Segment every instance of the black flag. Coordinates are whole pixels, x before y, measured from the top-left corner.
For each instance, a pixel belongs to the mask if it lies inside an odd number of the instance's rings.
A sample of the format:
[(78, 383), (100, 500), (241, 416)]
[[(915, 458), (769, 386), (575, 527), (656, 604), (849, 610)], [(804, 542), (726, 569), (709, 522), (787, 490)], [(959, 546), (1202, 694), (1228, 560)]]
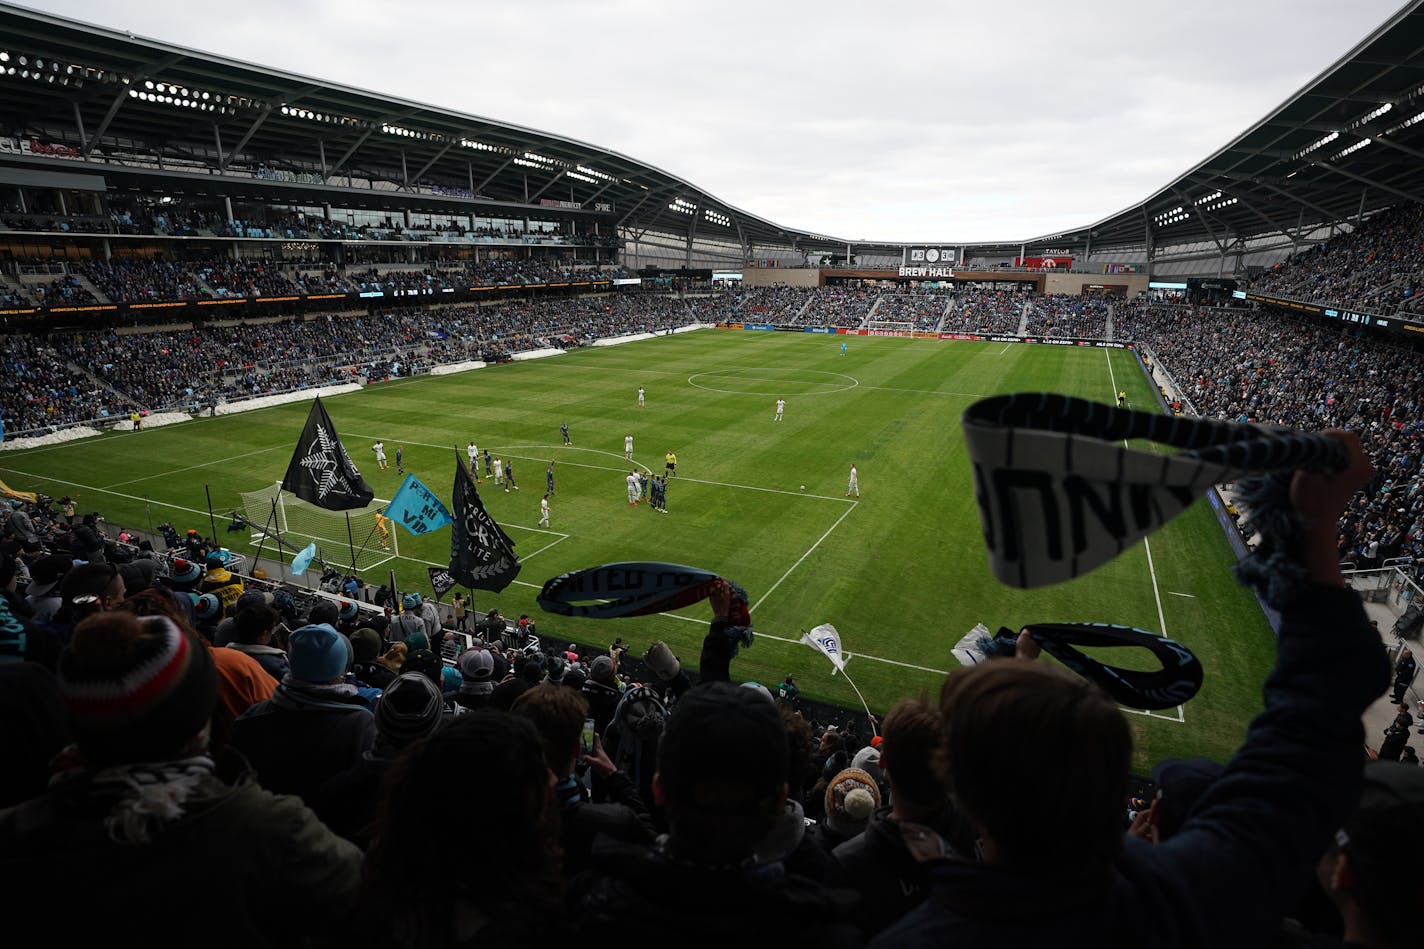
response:
[(428, 573), (431, 584), (436, 596), (437, 601), (446, 593), (458, 584), (447, 570), (437, 567), (428, 567)]
[(451, 555), (449, 573), (458, 583), (470, 588), (501, 591), (515, 579), (521, 567), (513, 548), (513, 542), (494, 521), (485, 509), (473, 482), (457, 455), (457, 462), (451, 509), (453, 514)]
[(374, 493), (347, 454), (318, 396), (314, 402), (281, 486), (302, 500), (327, 510), (346, 510), (364, 508), (373, 500)]

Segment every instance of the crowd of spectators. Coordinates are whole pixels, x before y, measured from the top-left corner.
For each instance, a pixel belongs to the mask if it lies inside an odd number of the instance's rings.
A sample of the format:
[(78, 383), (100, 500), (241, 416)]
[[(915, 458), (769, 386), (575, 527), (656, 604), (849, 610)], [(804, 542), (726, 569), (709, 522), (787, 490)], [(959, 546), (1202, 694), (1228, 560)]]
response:
[[(63, 919), (66, 938), (95, 943), (142, 909), (144, 938), (161, 946), (189, 941), (197, 931), (218, 944), (330, 947), (517, 947), (607, 941), (636, 927), (693, 948), (731, 945), (755, 931), (820, 947), (1274, 945), (1300, 908), (1337, 907), (1311, 922), (1362, 949), (1413, 945), (1418, 886), (1412, 863), (1424, 838), (1424, 770), (1395, 761), (1362, 765), (1360, 715), (1388, 686), (1385, 651), (1331, 557), (1328, 531), (1303, 538), (1304, 588), (1283, 604), (1275, 668), (1242, 744), (1228, 763), (1161, 761), (1141, 800), (1132, 799), (1132, 732), (1120, 708), (1098, 687), (1039, 657), (1034, 640), (1020, 635), (1014, 654), (950, 672), (936, 700), (904, 697), (856, 729), (833, 728), (805, 707), (792, 675), (772, 688), (742, 679), (739, 656), (757, 637), (743, 594), (724, 580), (710, 588), (711, 621), (693, 662), (657, 640), (568, 648), (488, 612), (472, 629), (418, 595), (337, 582), (332, 596), (311, 595), (238, 568), (214, 538), (164, 525), (161, 541), (78, 512), (73, 497), (0, 505), (0, 876), (10, 900), (38, 919)], [(1342, 474), (1298, 474), (1295, 511), (1306, 524), (1331, 523), (1370, 472), (1357, 444), (1342, 438), (1352, 464)], [(201, 884), (211, 898), (153, 900)], [(1311, 936), (1292, 920), (1297, 945)]]
[(46, 285), (31, 284), (29, 289), (37, 305), (45, 307), (76, 306), (90, 305), (99, 302), (72, 274), (52, 281)]
[(198, 299), (208, 296), (202, 290), (190, 265), (158, 257), (150, 258), (115, 258), (108, 260), (88, 260), (77, 265), (80, 272), (113, 303), (139, 303)]
[(1049, 294), (1033, 298), (1024, 327), (1025, 335), (1095, 339), (1105, 338), (1109, 303), (1104, 298), (1066, 294)]
[(916, 331), (928, 332), (937, 328), (951, 301), (950, 294), (943, 292), (897, 292), (883, 294), (875, 313), (875, 320), (912, 323)]
[(692, 312), (677, 297), (628, 293), (591, 297), (511, 302), (494, 305), (388, 310), (373, 315), (290, 318), (250, 323), (121, 334), (114, 332), (56, 332), (46, 339), (17, 333), (5, 352), (5, 369), (19, 382), (0, 395), (5, 432), (10, 436), (92, 420), (126, 417), (134, 409), (199, 411), (220, 402), (314, 386), (415, 375), (440, 365), (476, 360), (497, 361), (528, 350), (581, 346), (603, 337), (664, 332), (693, 322)]
[(973, 287), (957, 288), (954, 304), (944, 320), (943, 329), (947, 332), (972, 333), (988, 333), (1006, 335), (1018, 334), (1023, 320), (1025, 306), (1029, 303), (1029, 296), (1024, 292)]
[(1417, 350), (1327, 324), (1312, 324), (1265, 310), (1118, 304), (1114, 312), (1116, 337), (1147, 342), (1163, 368), (1170, 372), (1190, 408), (1207, 417), (1285, 425), (1310, 430), (1345, 427), (1357, 432), (1375, 469), (1375, 476), (1352, 500), (1339, 524), (1337, 556), (1367, 568), (1396, 557), (1413, 557), (1413, 573), (1424, 577), (1424, 472), (1420, 466), (1424, 444), (1424, 361)]
[(816, 290), (811, 288), (777, 285), (741, 289), (695, 299), (690, 303), (699, 321), (710, 323), (727, 322), (786, 324), (804, 309)]
[(1410, 202), (1374, 215), (1354, 229), (1299, 252), (1259, 275), (1252, 286), (1258, 292), (1345, 308), (1359, 309), (1388, 315), (1400, 310), (1421, 310), (1420, 291), (1424, 286), (1424, 208)]
[(788, 325), (858, 327), (862, 325), (879, 297), (879, 290), (826, 286), (816, 290), (804, 310), (782, 321)]

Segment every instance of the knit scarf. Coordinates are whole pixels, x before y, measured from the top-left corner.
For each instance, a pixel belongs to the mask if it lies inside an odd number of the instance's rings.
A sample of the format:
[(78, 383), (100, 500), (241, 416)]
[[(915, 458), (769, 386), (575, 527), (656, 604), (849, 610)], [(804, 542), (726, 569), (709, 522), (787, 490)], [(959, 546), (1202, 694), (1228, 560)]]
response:
[(214, 792), (226, 789), (216, 778), (214, 760), (206, 755), (167, 761), (130, 763), (94, 769), (86, 766), (74, 746), (62, 753), (57, 763), (58, 770), (51, 780), (51, 787), (87, 779), (86, 796), (105, 802), (108, 809), (103, 821), (110, 840), (118, 844), (143, 845), (151, 843), (155, 834), (186, 816), (190, 805), (212, 797)]
[(295, 679), (288, 673), (277, 686), (270, 701), (274, 707), (291, 711), (307, 711), (323, 709), (349, 711), (365, 707), (356, 686), (349, 683), (311, 683)]

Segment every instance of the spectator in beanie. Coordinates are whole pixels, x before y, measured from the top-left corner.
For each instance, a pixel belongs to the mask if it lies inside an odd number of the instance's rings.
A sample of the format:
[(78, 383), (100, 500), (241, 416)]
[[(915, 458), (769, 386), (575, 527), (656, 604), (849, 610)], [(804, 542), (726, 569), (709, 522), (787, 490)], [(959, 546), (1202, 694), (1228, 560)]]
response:
[[(440, 946), (521, 947), (559, 944), (566, 940), (558, 850), (558, 813), (537, 731), (526, 719), (484, 708), (460, 716), (399, 756), (387, 773), (371, 848), (366, 855), (363, 896), (358, 921), (380, 943), (412, 949)], [(461, 808), (482, 818), (477, 846), (452, 846), (447, 835), (430, 830), (430, 803), (447, 797), (457, 787)]]
[(1032, 661), (1036, 651), (1026, 635), (1020, 636), (1020, 655), (958, 670), (948, 677), (939, 698), (947, 729), (942, 749), (945, 786), (981, 838), (983, 862), (941, 861), (933, 868), (931, 896), (871, 943), (880, 946), (1080, 945), (1137, 947), (1179, 942), (1206, 945), (1267, 945), (1300, 895), (1303, 875), (1358, 803), (1361, 781), (1362, 712), (1384, 691), (1389, 669), (1378, 634), (1370, 626), (1357, 595), (1344, 584), (1335, 547), (1341, 510), (1373, 473), (1355, 434), (1334, 432), (1351, 461), (1341, 473), (1295, 472), (1289, 494), (1303, 530), (1293, 548), (1309, 583), (1281, 608), (1277, 663), (1264, 688), (1265, 709), (1251, 724), (1244, 742), (1174, 836), (1157, 847), (1121, 832), (1132, 736), (1119, 708), (1102, 691), (1058, 666)]
[(214, 594), (220, 601), (223, 614), (232, 607), (245, 591), (241, 578), (228, 570), (222, 554), (212, 553), (206, 559), (206, 572), (201, 583), (201, 592)]
[[(215, 649), (212, 656), (218, 679), (218, 704), (213, 714), (210, 743), (214, 753), (221, 753), (228, 747), (233, 722), (253, 705), (271, 698), (277, 685), (254, 658), (233, 650)], [(151, 589), (125, 600), (118, 608), (142, 617), (159, 616), (166, 618), (210, 648), (211, 644), (193, 629), (184, 617), (181, 608), (172, 595), (158, 589)]]
[(824, 794), (824, 819), (817, 827), (819, 844), (828, 851), (833, 851), (838, 845), (861, 835), (874, 811), (880, 806), (880, 792), (875, 779), (865, 771), (852, 767), (841, 770), (827, 783)]
[(406, 748), (429, 737), (442, 724), (444, 707), (440, 693), (427, 677), (417, 674), (406, 674), (397, 677), (388, 685), (377, 702), (375, 712), (375, 736), (372, 747), (364, 753), (360, 762), (327, 780), (318, 794), (314, 809), (327, 826), (364, 849), (368, 848), (381, 798), (381, 784), (391, 764)]
[(357, 764), (374, 739), (374, 719), (356, 687), (345, 679), (354, 658), (350, 641), (328, 625), (306, 625), (290, 633), (288, 659), (291, 669), (268, 701), (257, 704), (240, 717), (234, 725), (232, 743), (251, 762), (261, 784), (273, 792), (296, 794), (308, 800), (328, 778)]
[(599, 656), (592, 661), (588, 677), (581, 687), (581, 692), (589, 707), (590, 715), (594, 720), (596, 733), (602, 735), (614, 715), (621, 693), (618, 682), (616, 661), (611, 656)]
[[(563, 852), (565, 876), (570, 878), (588, 867), (595, 837), (603, 835), (615, 840), (642, 845), (652, 844), (655, 834), (653, 823), (631, 779), (622, 774), (602, 750), (601, 740), (595, 732), (592, 751), (584, 752), (581, 741), (583, 725), (589, 713), (586, 701), (573, 690), (547, 683), (531, 688), (513, 701), (512, 712), (531, 721), (540, 736), (545, 760), (553, 774), (560, 812), (560, 841)], [(583, 760), (601, 775), (600, 787), (608, 803), (594, 803), (584, 785), (574, 776), (575, 763)]]
[[(0, 878), (6, 882), (7, 900), (47, 919), (64, 920), (66, 937), (86, 942), (112, 939), (117, 920), (128, 919), (157, 892), (182, 893), (200, 879), (216, 893), (232, 894), (221, 911), (221, 943), (232, 945), (285, 944), (323, 935), (351, 911), (359, 882), (361, 851), (332, 833), (297, 799), (273, 795), (254, 783), (223, 774), (208, 752), (208, 721), (218, 698), (212, 652), (165, 618), (111, 612), (81, 622), (60, 660), (59, 684), (77, 742), (57, 764), (56, 778), (42, 796), (0, 813)], [(215, 926), (214, 907), (207, 900), (175, 899), (136, 922), (153, 945), (180, 945)], [(74, 892), (84, 892), (84, 911), (75, 913)]]

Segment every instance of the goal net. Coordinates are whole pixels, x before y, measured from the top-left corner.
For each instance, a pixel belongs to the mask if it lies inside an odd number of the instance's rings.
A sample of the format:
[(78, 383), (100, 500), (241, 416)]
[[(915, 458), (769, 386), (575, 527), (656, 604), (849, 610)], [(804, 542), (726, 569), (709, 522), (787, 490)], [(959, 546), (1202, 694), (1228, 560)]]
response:
[(866, 324), (867, 334), (874, 336), (911, 336), (915, 329), (915, 323), (911, 321), (868, 320)]
[(380, 566), (399, 556), (398, 538), (394, 523), (379, 515), (390, 501), (376, 498), (364, 509), (345, 511), (330, 511), (310, 504), (283, 490), (278, 483), (260, 490), (241, 494), (245, 516), (252, 529), (251, 542), (256, 545), (263, 540), (263, 530), (268, 531), (267, 545), (275, 549), (275, 539), (280, 537), (283, 548), (289, 555), (313, 542), (317, 544), (317, 559), (344, 570), (351, 568), (354, 551), (356, 571), (363, 571)]

